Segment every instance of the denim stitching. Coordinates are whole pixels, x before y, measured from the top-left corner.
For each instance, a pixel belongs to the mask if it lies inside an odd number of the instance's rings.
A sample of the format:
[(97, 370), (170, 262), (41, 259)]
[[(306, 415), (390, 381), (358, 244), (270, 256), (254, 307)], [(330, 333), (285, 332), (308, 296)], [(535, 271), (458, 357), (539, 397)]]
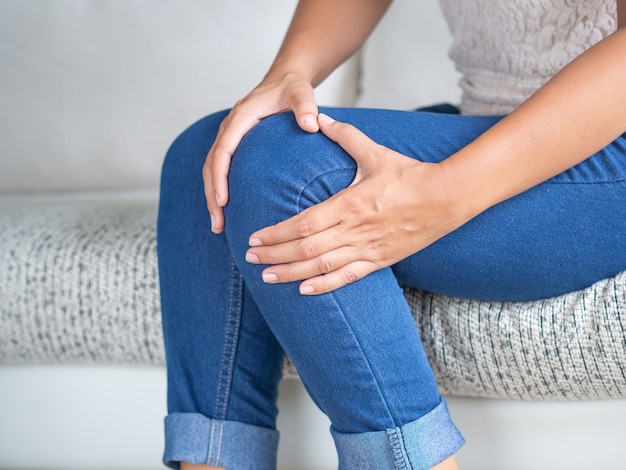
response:
[[(233, 342), (232, 342), (230, 358), (227, 377), (229, 381), (228, 386), (228, 393), (230, 393), (230, 389), (234, 367), (234, 363), (236, 351), (237, 350), (242, 308), (242, 302), (243, 292), (242, 294), (243, 281), (242, 276), (238, 274), (238, 272), (235, 266), (234, 259), (231, 259), (231, 267), (233, 274), (233, 281), (237, 280), (236, 291), (236, 295), (237, 303), (235, 313), (235, 320)], [(220, 439), (218, 445), (217, 459), (216, 462), (219, 463), (221, 452), (221, 446), (223, 431), (223, 424), (220, 431)], [(226, 417), (226, 402), (225, 400), (224, 409), (224, 420)], [(237, 274), (235, 278), (235, 273)]]
[(215, 461), (215, 465), (219, 465), (219, 463), (221, 455), (221, 443), (223, 442), (223, 438), (224, 424), (222, 421), (220, 424), (219, 436), (218, 441), (217, 455)]
[[(214, 419), (223, 419), (220, 414), (219, 408), (220, 408), (222, 384), (223, 376), (224, 365), (227, 349), (229, 328), (230, 322), (230, 313), (232, 310), (233, 288), (232, 281), (229, 287), (229, 303), (227, 324), (226, 329), (224, 343), (224, 347), (222, 352), (222, 356), (220, 366), (220, 375), (218, 379), (215, 408), (214, 409)], [(232, 274), (232, 268), (231, 271)]]
[(401, 434), (401, 428), (387, 429), (387, 434), (389, 439), (389, 443), (391, 447), (395, 465), (397, 469), (401, 470), (404, 469), (413, 469), (412, 465), (409, 460), (404, 444), (404, 440)]
[(215, 426), (218, 424), (216, 420), (211, 420), (211, 425), (210, 436), (208, 453), (207, 458), (207, 465), (212, 465), (213, 444), (215, 433)]
[[(224, 345), (220, 366), (220, 375), (218, 381), (215, 407), (214, 412), (214, 419), (219, 420), (225, 420), (226, 415), (234, 365), (235, 355), (238, 343), (239, 330), (241, 318), (241, 306), (242, 302), (241, 295), (243, 281), (236, 268), (234, 263), (234, 259), (231, 259), (231, 279), (229, 291), (229, 303)], [(217, 442), (216, 463), (219, 461), (221, 450), (221, 440), (223, 432), (223, 425), (220, 425), (220, 435)], [(213, 440), (215, 433), (215, 428), (212, 426), (209, 460), (213, 460)], [(234, 302), (236, 297), (236, 305)]]

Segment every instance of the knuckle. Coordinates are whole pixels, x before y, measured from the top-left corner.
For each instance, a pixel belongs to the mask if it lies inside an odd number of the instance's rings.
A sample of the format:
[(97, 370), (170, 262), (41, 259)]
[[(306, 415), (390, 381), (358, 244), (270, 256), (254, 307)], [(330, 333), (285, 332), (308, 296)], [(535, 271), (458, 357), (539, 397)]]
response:
[(209, 181), (212, 174), (211, 165), (211, 163), (207, 160), (203, 166), (202, 169), (202, 174), (205, 179), (209, 179)]
[(327, 259), (324, 257), (320, 257), (316, 262), (318, 271), (325, 274), (330, 272), (333, 270), (333, 266), (331, 262)]
[(301, 241), (303, 242), (298, 243), (297, 250), (297, 254), (303, 259), (308, 260), (312, 259), (315, 255), (315, 248), (310, 242), (306, 241)]
[(341, 122), (340, 124), (342, 131), (343, 132), (349, 136), (353, 138), (356, 137), (359, 132), (355, 127), (347, 123)]
[(364, 199), (364, 198), (357, 196), (353, 196), (346, 199), (344, 203), (344, 208), (347, 212), (355, 214), (362, 213), (366, 210), (368, 205)]
[(309, 236), (312, 232), (312, 227), (310, 222), (306, 219), (301, 219), (303, 220), (298, 221), (296, 228), (296, 232), (299, 237), (305, 237)]
[(249, 99), (249, 96), (245, 96), (237, 100), (234, 105), (229, 114), (230, 119), (238, 114), (241, 108), (245, 106)]
[(225, 129), (227, 129), (234, 116), (236, 113), (236, 108), (232, 108), (228, 115), (223, 119), (218, 128), (218, 138), (224, 133)]
[(292, 97), (292, 103), (295, 105), (302, 106), (307, 105), (311, 105), (312, 100), (312, 96), (309, 94), (307, 89), (298, 89)]
[(345, 284), (349, 284), (358, 280), (358, 276), (352, 269), (348, 268), (347, 268), (342, 271), (342, 278), (345, 283)]

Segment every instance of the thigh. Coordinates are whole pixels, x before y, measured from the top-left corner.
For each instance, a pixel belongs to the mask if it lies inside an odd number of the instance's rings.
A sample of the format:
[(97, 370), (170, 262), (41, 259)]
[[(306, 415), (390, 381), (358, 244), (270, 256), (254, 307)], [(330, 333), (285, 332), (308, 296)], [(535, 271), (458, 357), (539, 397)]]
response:
[[(424, 290), (447, 295), (488, 300), (519, 301), (551, 297), (584, 288), (597, 281), (615, 275), (626, 268), (626, 134), (582, 163), (531, 189), (490, 209), (439, 241), (394, 266), (394, 271), (400, 282)], [(420, 161), (440, 162), (468, 144), (500, 120), (503, 116), (470, 116), (424, 112), (410, 112), (379, 110), (332, 109), (326, 111), (333, 117), (353, 124), (379, 143)]]
[[(614, 276), (626, 269), (626, 135), (623, 135), (605, 148), (578, 165), (519, 195), (493, 207), (437, 242), (394, 266), (394, 272), (400, 282), (426, 291), (458, 297), (502, 301), (523, 301), (547, 298), (583, 289), (600, 280)], [(425, 150), (417, 150), (417, 158), (432, 150), (431, 146)], [(437, 140), (440, 129), (430, 134)], [(450, 121), (465, 118), (449, 116)], [(455, 139), (449, 133), (446, 138)]]

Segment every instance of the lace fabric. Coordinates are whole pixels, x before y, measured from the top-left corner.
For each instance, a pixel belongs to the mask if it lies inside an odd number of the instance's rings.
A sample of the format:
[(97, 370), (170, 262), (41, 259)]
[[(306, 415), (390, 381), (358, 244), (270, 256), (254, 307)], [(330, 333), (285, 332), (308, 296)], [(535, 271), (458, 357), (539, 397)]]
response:
[(614, 0), (439, 0), (453, 37), (453, 42), (449, 54), (462, 76), (460, 83), (463, 92), (461, 108), (463, 114), (497, 114), (510, 112), (566, 65), (591, 46), (615, 31), (617, 23), (616, 4)]

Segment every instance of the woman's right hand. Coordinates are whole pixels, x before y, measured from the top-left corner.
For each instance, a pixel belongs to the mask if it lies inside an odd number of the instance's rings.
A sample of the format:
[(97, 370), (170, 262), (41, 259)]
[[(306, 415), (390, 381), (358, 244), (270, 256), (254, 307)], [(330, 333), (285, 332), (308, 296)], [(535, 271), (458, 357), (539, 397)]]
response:
[(296, 73), (288, 73), (277, 76), (268, 76), (253, 90), (245, 97), (237, 102), (221, 124), (214, 143), (208, 154), (202, 171), (204, 183), (204, 189), (211, 220), (212, 231), (219, 234), (223, 231), (225, 222), (223, 208), (228, 201), (228, 177), (232, 156), (246, 133), (263, 118), (285, 111), (293, 111), (299, 126), (305, 131), (313, 133), (319, 130), (317, 119), (318, 111), (311, 83)]

